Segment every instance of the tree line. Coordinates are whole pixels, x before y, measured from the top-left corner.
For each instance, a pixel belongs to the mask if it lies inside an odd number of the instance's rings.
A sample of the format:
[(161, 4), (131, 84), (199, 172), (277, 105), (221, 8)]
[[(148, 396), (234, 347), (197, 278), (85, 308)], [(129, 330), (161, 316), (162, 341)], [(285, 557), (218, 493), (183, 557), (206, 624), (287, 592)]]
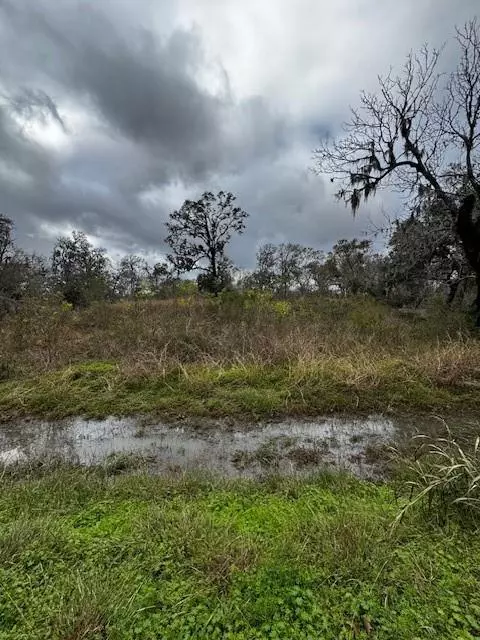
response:
[[(371, 239), (341, 239), (327, 252), (293, 243), (266, 244), (257, 249), (255, 269), (248, 271), (235, 268), (226, 251), (234, 233), (242, 233), (246, 226), (247, 213), (235, 205), (236, 199), (233, 194), (207, 192), (197, 201), (187, 200), (179, 210), (172, 213), (166, 225), (166, 241), (171, 251), (163, 262), (151, 264), (139, 255), (127, 255), (114, 265), (105, 250), (94, 246), (81, 230), (58, 238), (49, 259), (25, 253), (15, 244), (13, 221), (0, 215), (0, 308), (2, 312), (15, 310), (23, 298), (55, 295), (75, 307), (85, 307), (95, 301), (147, 298), (167, 298), (196, 292), (216, 295), (227, 289), (264, 291), (281, 298), (317, 293), (324, 295), (369, 295), (396, 305), (418, 306), (433, 292), (441, 290), (449, 302), (462, 301), (472, 288), (474, 276), (449, 218), (435, 203), (426, 202), (417, 214), (393, 225), (387, 249), (384, 253), (374, 252)], [(193, 273), (196, 279), (187, 279)]]

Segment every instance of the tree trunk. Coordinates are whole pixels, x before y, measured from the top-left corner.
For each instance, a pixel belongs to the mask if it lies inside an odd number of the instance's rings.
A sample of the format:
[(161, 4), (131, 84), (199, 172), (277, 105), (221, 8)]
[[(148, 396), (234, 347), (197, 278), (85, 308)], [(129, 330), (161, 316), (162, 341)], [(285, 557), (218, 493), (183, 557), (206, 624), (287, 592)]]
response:
[(211, 250), (211, 292), (213, 288), (214, 297), (218, 297), (218, 279), (217, 258), (216, 251), (213, 247)]
[(459, 281), (453, 281), (455, 282), (450, 282), (448, 285), (449, 288), (447, 298), (447, 305), (452, 305), (456, 295), (459, 285)]
[(212, 250), (211, 257), (211, 274), (213, 279), (216, 280), (217, 276), (217, 269), (216, 256), (216, 252)]
[(476, 327), (480, 328), (480, 273), (476, 272), (476, 284), (477, 292), (474, 305), (475, 319), (475, 321)]
[(458, 210), (456, 224), (456, 228), (469, 264), (476, 276), (477, 292), (474, 304), (474, 309), (476, 326), (480, 328), (480, 223), (474, 220), (475, 196), (471, 194), (465, 197), (461, 205)]

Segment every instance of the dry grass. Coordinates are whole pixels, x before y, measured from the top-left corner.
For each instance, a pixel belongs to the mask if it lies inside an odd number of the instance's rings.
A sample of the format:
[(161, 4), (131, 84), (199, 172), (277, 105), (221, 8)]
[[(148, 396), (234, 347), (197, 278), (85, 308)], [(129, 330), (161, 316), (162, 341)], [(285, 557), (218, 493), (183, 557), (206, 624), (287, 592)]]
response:
[[(451, 404), (451, 400), (430, 397), (431, 390), (480, 394), (480, 344), (464, 315), (439, 307), (433, 307), (426, 317), (410, 317), (365, 298), (350, 299), (314, 298), (280, 303), (266, 296), (232, 295), (213, 299), (197, 297), (169, 300), (97, 305), (79, 312), (56, 305), (33, 302), (4, 321), (0, 328), (0, 377), (10, 386), (0, 385), (3, 407), (36, 410), (28, 398), (40, 388), (37, 383), (25, 390), (20, 384), (28, 378), (42, 376), (42, 389), (49, 398), (49, 412), (74, 390), (80, 399), (85, 386), (128, 413), (126, 397), (152, 386), (149, 401), (131, 405), (131, 410), (166, 409), (167, 395), (178, 399), (182, 393), (198, 399), (186, 412), (203, 413), (198, 404), (212, 398), (207, 412), (234, 413), (245, 411), (250, 401), (254, 413), (325, 410), (390, 408), (401, 402), (431, 408)], [(375, 392), (386, 398), (381, 407), (374, 399)], [(248, 388), (241, 401), (235, 405), (239, 390)], [(89, 411), (81, 402), (70, 410)], [(326, 402), (311, 402), (319, 393)], [(65, 407), (56, 413), (66, 414)], [(163, 380), (161, 393), (157, 385)]]
[(57, 305), (33, 302), (24, 306), (21, 313), (4, 320), (1, 327), (0, 358), (4, 369), (23, 375), (51, 371), (76, 363), (88, 361), (114, 361), (139, 372), (157, 372), (192, 363), (209, 366), (303, 364), (337, 361), (339, 366), (352, 367), (351, 376), (357, 376), (359, 369), (366, 380), (373, 375), (372, 361), (391, 361), (393, 357), (412, 364), (434, 379), (450, 382), (480, 372), (480, 343), (470, 336), (466, 320), (462, 315), (446, 312), (439, 317), (410, 318), (367, 299), (340, 299), (316, 298), (285, 303), (262, 298), (252, 300), (246, 297), (216, 300), (193, 298), (98, 305), (76, 312)]

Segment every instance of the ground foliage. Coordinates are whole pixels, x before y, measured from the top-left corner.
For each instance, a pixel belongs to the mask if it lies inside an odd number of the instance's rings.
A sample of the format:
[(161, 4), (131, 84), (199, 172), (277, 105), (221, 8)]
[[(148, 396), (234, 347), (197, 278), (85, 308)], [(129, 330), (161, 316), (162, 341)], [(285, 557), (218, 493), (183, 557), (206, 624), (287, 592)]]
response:
[(186, 477), (169, 479), (139, 475), (111, 475), (104, 471), (60, 468), (3, 474), (0, 504), (0, 639), (86, 638), (137, 639), (172, 638), (350, 638), (477, 638), (480, 629), (479, 539), (474, 530), (452, 521), (447, 528), (431, 525), (420, 513), (410, 512), (395, 529), (391, 526), (401, 503), (390, 486), (377, 486), (342, 476), (322, 476), (306, 481), (270, 478), (261, 483), (227, 482)]

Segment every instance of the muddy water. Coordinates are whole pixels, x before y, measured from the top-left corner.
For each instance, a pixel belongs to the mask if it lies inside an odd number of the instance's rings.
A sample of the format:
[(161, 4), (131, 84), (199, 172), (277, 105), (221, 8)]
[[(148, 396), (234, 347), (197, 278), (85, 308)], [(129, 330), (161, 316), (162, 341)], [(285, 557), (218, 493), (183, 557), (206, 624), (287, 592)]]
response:
[(127, 468), (146, 465), (152, 472), (185, 471), (208, 471), (224, 476), (257, 476), (269, 471), (285, 474), (309, 473), (322, 468), (346, 469), (362, 477), (372, 477), (382, 473), (382, 447), (405, 436), (410, 429), (409, 424), (380, 416), (371, 416), (363, 419), (351, 419), (332, 417), (311, 421), (292, 421), (236, 426), (230, 426), (220, 422), (180, 424), (148, 423), (141, 419), (124, 419), (86, 420), (78, 418), (57, 422), (31, 421), (0, 425), (0, 466), (53, 456), (74, 462), (89, 465), (102, 463), (123, 465)]

